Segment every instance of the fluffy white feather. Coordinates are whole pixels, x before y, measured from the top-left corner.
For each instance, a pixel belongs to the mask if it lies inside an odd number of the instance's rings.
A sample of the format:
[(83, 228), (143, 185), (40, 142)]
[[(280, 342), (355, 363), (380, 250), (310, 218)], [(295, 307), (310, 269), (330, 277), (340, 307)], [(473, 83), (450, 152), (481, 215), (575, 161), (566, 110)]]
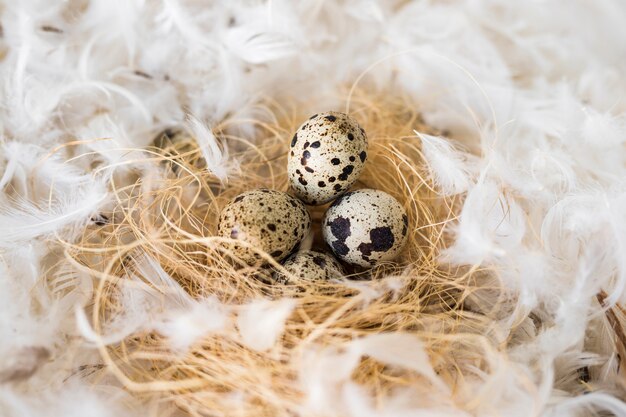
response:
[(241, 337), (244, 344), (253, 349), (261, 351), (268, 350), (275, 344), (276, 340), (283, 332), (285, 322), (295, 306), (295, 300), (288, 299), (284, 299), (279, 301), (274, 302), (266, 300), (259, 300), (243, 306), (237, 317), (237, 326)]
[(187, 124), (188, 128), (192, 133), (194, 138), (197, 142), (207, 165), (207, 169), (222, 181), (227, 180), (229, 157), (228, 150), (224, 144), (220, 145), (211, 130), (197, 119), (193, 117), (189, 117)]
[(207, 299), (200, 302), (196, 302), (185, 309), (175, 310), (170, 311), (159, 321), (154, 324), (154, 329), (159, 333), (165, 336), (169, 339), (169, 344), (175, 351), (184, 352), (188, 350), (195, 342), (208, 335), (224, 329), (227, 323), (228, 317), (227, 310), (216, 299)]
[(416, 131), (415, 133), (420, 139), (422, 143), (422, 151), (429, 165), (430, 171), (434, 181), (442, 190), (444, 195), (453, 195), (462, 193), (468, 190), (470, 183), (470, 175), (465, 156), (454, 148), (448, 139), (442, 138), (420, 133)]

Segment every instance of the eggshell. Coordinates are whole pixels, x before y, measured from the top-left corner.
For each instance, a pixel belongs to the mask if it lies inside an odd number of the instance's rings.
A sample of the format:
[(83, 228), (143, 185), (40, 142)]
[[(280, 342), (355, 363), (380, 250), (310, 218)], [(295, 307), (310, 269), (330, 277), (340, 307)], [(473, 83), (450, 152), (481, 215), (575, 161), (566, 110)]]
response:
[(363, 189), (344, 194), (331, 205), (325, 214), (322, 226), (323, 235), (326, 242), (338, 258), (352, 264), (363, 266), (370, 266), (382, 261), (392, 260), (399, 254), (406, 242), (408, 229), (408, 217), (402, 205), (392, 196), (382, 191), (370, 189)]
[[(311, 225), (311, 218), (304, 204), (294, 197), (286, 193), (274, 190), (264, 189), (259, 189), (242, 193), (225, 206), (220, 215), (218, 227), (218, 236), (224, 237), (246, 242), (255, 248), (266, 252), (279, 261), (287, 257), (297, 246), (308, 233)], [(243, 245), (236, 244), (226, 245), (237, 256), (248, 263), (252, 263), (261, 258), (258, 254)]]
[(288, 161), (288, 173), (291, 186), (297, 196), (308, 204), (319, 205), (330, 201), (344, 193), (352, 186), (359, 176), (363, 169), (367, 158), (367, 138), (365, 132), (359, 125), (355, 119), (346, 114), (337, 112), (328, 112), (315, 115), (301, 125), (293, 137), (290, 146)]
[[(300, 251), (290, 256), (284, 263), (283, 267), (294, 276), (302, 280), (313, 281), (327, 280), (335, 278), (339, 278), (343, 276), (343, 269), (341, 265), (332, 255), (321, 252), (313, 251)], [(278, 272), (274, 274), (275, 281), (286, 283), (289, 281), (288, 277)]]

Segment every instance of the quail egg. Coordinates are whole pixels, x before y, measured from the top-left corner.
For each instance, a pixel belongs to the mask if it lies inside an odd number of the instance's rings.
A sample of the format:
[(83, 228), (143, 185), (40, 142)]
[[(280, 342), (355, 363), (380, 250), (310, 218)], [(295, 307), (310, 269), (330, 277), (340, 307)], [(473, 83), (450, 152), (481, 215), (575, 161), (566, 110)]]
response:
[(288, 174), (291, 186), (297, 196), (307, 204), (320, 205), (332, 200), (347, 191), (359, 176), (365, 164), (367, 157), (367, 138), (364, 130), (359, 125), (356, 120), (347, 114), (336, 112), (328, 112), (315, 115), (301, 125), (291, 140), (288, 162)]
[[(311, 225), (311, 218), (304, 204), (294, 197), (286, 193), (274, 190), (264, 189), (259, 189), (242, 193), (232, 200), (222, 211), (219, 218), (218, 231), (218, 236), (229, 238), (245, 242), (255, 248), (266, 252), (279, 261), (288, 256), (308, 233)], [(248, 263), (252, 263), (261, 257), (247, 245), (235, 244), (228, 246), (239, 258)]]
[(402, 205), (392, 196), (382, 191), (370, 189), (363, 189), (344, 194), (331, 205), (325, 214), (322, 226), (324, 239), (338, 258), (352, 264), (363, 266), (371, 266), (380, 261), (391, 260), (397, 256), (406, 242), (408, 229), (408, 217)]
[[(323, 252), (311, 251), (301, 251), (292, 255), (284, 262), (283, 266), (288, 272), (302, 280), (313, 281), (328, 280), (334, 278), (339, 278), (343, 276), (343, 269), (340, 263), (332, 256)], [(277, 271), (274, 275), (275, 280), (282, 283), (286, 283), (289, 281), (287, 277)]]

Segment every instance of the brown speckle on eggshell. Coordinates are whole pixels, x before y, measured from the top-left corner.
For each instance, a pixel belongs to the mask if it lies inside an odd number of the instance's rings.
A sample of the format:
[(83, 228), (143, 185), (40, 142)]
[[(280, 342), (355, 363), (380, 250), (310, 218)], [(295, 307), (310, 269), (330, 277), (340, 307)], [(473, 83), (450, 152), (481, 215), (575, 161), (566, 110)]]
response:
[[(343, 269), (341, 265), (332, 255), (321, 252), (308, 250), (310, 251), (301, 251), (292, 255), (284, 262), (283, 266), (290, 274), (299, 279), (309, 281), (319, 281), (340, 278), (343, 276)], [(276, 271), (273, 278), (280, 283), (289, 283), (288, 277)]]
[(322, 226), (323, 238), (338, 258), (352, 264), (363, 266), (372, 266), (378, 262), (392, 260), (399, 254), (406, 242), (408, 230), (408, 217), (403, 207), (394, 197), (380, 190), (364, 189), (344, 194), (331, 205), (325, 215)]
[[(225, 206), (220, 215), (218, 227), (218, 236), (245, 242), (255, 248), (266, 252), (279, 261), (287, 257), (297, 246), (308, 233), (311, 225), (311, 218), (304, 204), (294, 197), (286, 193), (274, 190), (264, 189), (259, 189), (242, 193)], [(235, 243), (226, 246), (238, 257), (249, 264), (261, 259), (255, 251), (243, 245)]]
[[(367, 138), (364, 131), (355, 119), (346, 114), (337, 112), (328, 112), (315, 115), (301, 125), (291, 140), (288, 161), (288, 173), (291, 186), (297, 196), (307, 204), (318, 205), (323, 204), (336, 198), (348, 190), (356, 181), (364, 167), (367, 157)], [(327, 184), (334, 183), (332, 187)]]

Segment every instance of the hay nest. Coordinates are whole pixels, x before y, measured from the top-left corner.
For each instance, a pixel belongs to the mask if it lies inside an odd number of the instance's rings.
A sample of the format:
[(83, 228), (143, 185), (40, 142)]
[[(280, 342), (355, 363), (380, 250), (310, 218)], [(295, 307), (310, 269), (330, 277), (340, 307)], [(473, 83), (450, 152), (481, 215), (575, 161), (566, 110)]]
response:
[[(400, 258), (368, 270), (350, 269), (343, 280), (309, 283), (292, 276), (289, 284), (276, 284), (271, 278), (272, 269), (282, 268), (263, 253), (270, 266), (250, 266), (233, 259), (222, 239), (215, 236), (219, 211), (238, 193), (259, 187), (288, 190), (286, 164), (289, 141), (300, 122), (310, 115), (269, 102), (257, 109), (266, 116), (256, 122), (255, 141), (247, 139), (237, 126), (250, 120), (225, 119), (212, 131), (237, 164), (226, 182), (207, 170), (204, 155), (192, 135), (166, 131), (147, 150), (149, 170), (114, 176), (111, 184), (118, 202), (93, 225), (87, 228), (80, 243), (67, 247), (70, 260), (97, 280), (97, 291), (90, 309), (90, 322), (105, 365), (93, 378), (109, 371), (138, 398), (157, 398), (192, 415), (239, 416), (292, 416), (326, 411), (322, 405), (314, 406), (308, 379), (317, 365), (321, 371), (348, 372), (348, 378), (372, 399), (382, 403), (399, 392), (410, 392), (411, 401), (449, 403), (450, 399), (432, 397), (433, 386), (441, 385), (459, 407), (471, 412), (490, 391), (490, 378), (500, 372), (516, 372), (500, 353), (523, 337), (524, 323), (514, 324), (512, 333), (503, 340), (493, 333), (493, 321), (513, 306), (512, 296), (501, 288), (493, 272), (474, 267), (451, 267), (438, 261), (460, 205), (459, 197), (442, 197), (432, 182), (415, 131), (433, 133), (405, 101), (358, 94), (350, 101), (350, 112), (366, 130), (370, 143), (368, 163), (355, 188), (377, 188), (397, 197), (411, 217), (408, 243)], [(166, 301), (210, 300), (229, 309), (218, 331), (210, 331), (178, 350), (168, 331), (132, 329), (121, 341), (107, 342), (105, 336), (122, 321), (132, 318), (127, 306), (143, 304), (133, 294), (133, 288)], [(283, 325), (269, 345), (259, 344), (242, 335), (250, 324), (240, 320), (248, 304), (263, 300), (270, 306), (287, 301), (289, 306)], [(309, 208), (315, 224), (313, 246), (322, 247), (319, 224), (326, 206)], [(393, 359), (417, 354), (414, 348), (421, 347), (428, 366)], [(346, 370), (336, 366), (354, 360), (355, 343), (366, 340), (356, 360)], [(481, 386), (466, 382), (481, 379)], [(329, 368), (329, 357), (337, 361)]]

